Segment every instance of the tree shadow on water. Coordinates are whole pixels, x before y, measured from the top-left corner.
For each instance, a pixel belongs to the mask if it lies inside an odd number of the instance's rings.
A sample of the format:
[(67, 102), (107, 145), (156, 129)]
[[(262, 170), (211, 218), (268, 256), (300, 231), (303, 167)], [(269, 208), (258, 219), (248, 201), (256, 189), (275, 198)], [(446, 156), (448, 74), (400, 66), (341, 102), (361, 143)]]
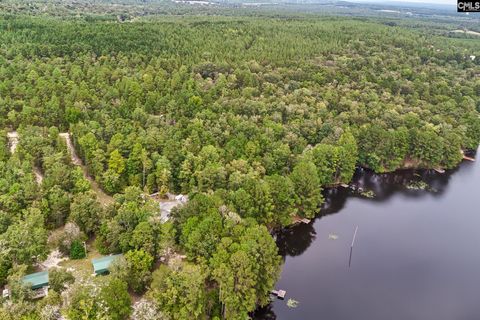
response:
[(275, 313), (273, 310), (273, 306), (274, 305), (270, 304), (264, 307), (260, 308), (259, 308), (251, 315), (252, 319), (257, 320), (276, 320), (277, 318)]
[(313, 226), (312, 222), (308, 224), (303, 224), (303, 223), (283, 229), (276, 233), (276, 242), (279, 249), (279, 253), (282, 257), (289, 256), (297, 256), (302, 254), (310, 245), (314, 241), (316, 237), (316, 232)]
[[(325, 216), (335, 214), (341, 211), (345, 206), (349, 198), (360, 198), (366, 201), (383, 202), (387, 201), (395, 195), (400, 194), (408, 197), (417, 198), (428, 196), (440, 197), (447, 189), (448, 184), (453, 174), (460, 169), (465, 170), (470, 170), (462, 164), (458, 169), (450, 170), (442, 174), (438, 173), (433, 170), (405, 170), (393, 173), (381, 174), (377, 174), (370, 170), (358, 168), (348, 188), (344, 187), (328, 188), (323, 191), (324, 201), (314, 221), (307, 224), (299, 224), (280, 230), (275, 233), (277, 245), (279, 249), (279, 253), (282, 257), (289, 256), (299, 256), (309, 247), (316, 237), (316, 232), (314, 226), (314, 222)], [(373, 191), (374, 195), (371, 199), (362, 195), (362, 191)]]

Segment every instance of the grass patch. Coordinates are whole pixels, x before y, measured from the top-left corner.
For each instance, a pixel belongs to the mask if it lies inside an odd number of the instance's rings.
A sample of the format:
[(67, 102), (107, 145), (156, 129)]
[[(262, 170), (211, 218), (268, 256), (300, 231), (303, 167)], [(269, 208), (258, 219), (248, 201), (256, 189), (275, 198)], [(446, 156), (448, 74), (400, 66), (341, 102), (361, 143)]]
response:
[(59, 265), (67, 270), (72, 272), (76, 279), (83, 279), (90, 276), (94, 273), (92, 264), (90, 259), (98, 258), (102, 256), (96, 249), (92, 248), (88, 248), (88, 253), (86, 258), (82, 259), (74, 260), (70, 259), (62, 262)]

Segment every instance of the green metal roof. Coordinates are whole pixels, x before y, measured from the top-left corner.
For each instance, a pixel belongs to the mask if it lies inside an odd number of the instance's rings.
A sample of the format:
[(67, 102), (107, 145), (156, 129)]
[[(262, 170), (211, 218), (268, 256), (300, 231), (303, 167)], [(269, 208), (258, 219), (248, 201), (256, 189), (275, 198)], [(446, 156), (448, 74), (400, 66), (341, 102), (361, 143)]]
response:
[(31, 274), (24, 276), (22, 280), (24, 284), (29, 284), (31, 287), (31, 289), (38, 289), (49, 285), (49, 275), (48, 271), (42, 271), (44, 272), (39, 272)]
[(122, 255), (123, 254), (118, 254), (116, 255), (112, 255), (99, 258), (95, 259), (92, 259), (92, 263), (93, 265), (94, 271), (96, 274), (100, 274), (108, 272), (108, 269), (111, 263), (117, 258), (121, 257)]

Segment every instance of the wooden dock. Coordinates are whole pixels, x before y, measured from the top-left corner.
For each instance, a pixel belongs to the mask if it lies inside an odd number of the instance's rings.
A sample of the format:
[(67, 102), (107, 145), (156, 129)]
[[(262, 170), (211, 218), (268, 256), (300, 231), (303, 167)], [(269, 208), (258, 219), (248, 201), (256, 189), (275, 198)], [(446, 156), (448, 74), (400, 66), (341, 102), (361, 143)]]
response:
[(308, 224), (312, 221), (310, 219), (302, 218), (298, 216), (294, 216), (296, 217), (293, 217), (293, 219), (292, 223), (295, 225), (301, 223)]
[(272, 290), (271, 293), (272, 294), (276, 296), (280, 299), (284, 299), (286, 295), (286, 291), (284, 290)]

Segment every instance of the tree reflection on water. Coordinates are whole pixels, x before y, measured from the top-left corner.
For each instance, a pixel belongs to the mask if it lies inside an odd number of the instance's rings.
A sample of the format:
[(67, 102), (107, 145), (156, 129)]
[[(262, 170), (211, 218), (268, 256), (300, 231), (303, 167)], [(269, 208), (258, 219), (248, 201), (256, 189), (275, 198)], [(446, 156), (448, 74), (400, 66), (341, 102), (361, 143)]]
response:
[[(361, 198), (365, 201), (379, 202), (384, 202), (388, 201), (395, 195), (401, 194), (407, 197), (419, 198), (428, 196), (433, 197), (439, 197), (446, 191), (451, 177), (458, 169), (454, 170), (450, 170), (443, 174), (440, 174), (432, 170), (406, 170), (394, 173), (384, 174), (378, 174), (366, 169), (358, 169), (355, 174), (348, 188), (342, 187), (325, 189), (323, 193), (325, 200), (315, 220), (340, 212), (345, 206), (349, 197)], [(284, 259), (288, 256), (293, 257), (302, 255), (316, 239), (317, 235), (314, 225), (314, 220), (308, 224), (299, 224), (277, 231), (275, 235), (279, 253)], [(260, 308), (252, 315), (254, 319), (261, 319), (265, 320), (276, 319), (275, 313), (273, 310), (273, 303), (263, 308)], [(371, 191), (375, 194), (373, 198), (364, 197), (361, 193), (365, 191)], [(424, 188), (408, 188), (409, 185), (416, 185), (427, 186)]]

